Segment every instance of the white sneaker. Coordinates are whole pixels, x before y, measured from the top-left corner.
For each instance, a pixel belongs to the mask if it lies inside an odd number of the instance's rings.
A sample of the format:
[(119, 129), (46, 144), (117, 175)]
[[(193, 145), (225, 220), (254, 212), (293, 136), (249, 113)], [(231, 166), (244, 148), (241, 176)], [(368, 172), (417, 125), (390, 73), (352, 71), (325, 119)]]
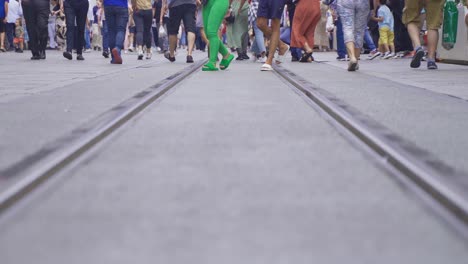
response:
[(258, 62), (263, 64), (266, 63), (266, 57), (261, 57), (257, 59), (257, 63)]
[(393, 53), (388, 52), (386, 53), (385, 54), (383, 58), (384, 59), (389, 59), (395, 56), (395, 54)]
[(381, 55), (381, 52), (377, 51), (376, 51), (369, 53), (368, 60), (372, 60), (377, 57)]
[(148, 60), (152, 58), (152, 52), (150, 51), (151, 52), (146, 52), (146, 59)]

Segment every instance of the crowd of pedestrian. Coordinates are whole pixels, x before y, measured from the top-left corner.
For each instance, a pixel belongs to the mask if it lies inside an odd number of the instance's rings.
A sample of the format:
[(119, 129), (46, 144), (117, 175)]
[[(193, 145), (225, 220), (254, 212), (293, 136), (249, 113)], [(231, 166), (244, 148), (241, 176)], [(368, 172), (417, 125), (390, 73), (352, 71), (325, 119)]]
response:
[[(427, 60), (427, 69), (437, 69), (436, 51), (442, 19), (442, 12), (445, 0), (251, 0), (98, 0), (92, 7), (87, 0), (0, 0), (0, 52), (12, 51), (21, 52), (27, 48), (32, 52), (32, 60), (46, 60), (46, 49), (60, 49), (66, 59), (84, 60), (83, 53), (93, 50), (98, 51), (113, 64), (123, 64), (122, 53), (135, 52), (138, 60), (151, 59), (153, 51), (161, 52), (168, 61), (175, 62), (177, 51), (186, 50), (186, 63), (194, 63), (192, 52), (197, 49), (205, 52), (208, 46), (209, 61), (203, 68), (204, 72), (227, 69), (233, 60), (249, 60), (252, 55), (254, 60), (261, 63), (261, 71), (271, 71), (273, 63), (282, 63), (287, 53), (291, 54), (291, 60), (305, 63), (314, 61), (313, 52), (335, 49), (338, 55), (337, 60), (348, 61), (348, 71), (359, 70), (359, 61), (363, 53), (368, 53), (367, 59), (389, 59), (407, 56), (412, 57), (410, 67), (419, 68), (423, 59)], [(219, 62), (218, 53), (223, 56)], [(87, 16), (92, 11), (92, 18)]]

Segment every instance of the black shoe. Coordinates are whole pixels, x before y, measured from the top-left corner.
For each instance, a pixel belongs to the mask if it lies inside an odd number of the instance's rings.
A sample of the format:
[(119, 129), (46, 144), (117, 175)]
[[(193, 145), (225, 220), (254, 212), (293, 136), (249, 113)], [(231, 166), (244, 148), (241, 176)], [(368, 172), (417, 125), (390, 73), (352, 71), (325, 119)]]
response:
[(193, 57), (190, 55), (188, 55), (186, 61), (188, 63), (194, 63)]
[(39, 57), (41, 60), (45, 60), (46, 59), (46, 55), (45, 50), (39, 52)]
[(34, 54), (31, 58), (31, 60), (40, 60), (40, 56), (38, 54)]
[(175, 62), (176, 58), (175, 60), (175, 57), (171, 57), (169, 52), (166, 52), (164, 55), (164, 57), (170, 61), (171, 62)]
[(85, 60), (82, 54), (78, 54), (76, 58), (76, 59), (81, 61)]
[(292, 56), (291, 61), (294, 62), (298, 62), (299, 60), (299, 58), (295, 56)]
[(246, 53), (242, 53), (241, 55), (244, 60), (249, 60), (250, 58)]
[(237, 61), (241, 61), (245, 59), (240, 55), (236, 58)]
[(417, 49), (412, 59), (410, 66), (412, 68), (419, 68), (421, 64), (421, 61), (424, 56), (424, 51), (421, 47)]
[(431, 70), (435, 70), (439, 68), (438, 67), (435, 61), (428, 61), (427, 64), (427, 69)]
[(72, 53), (67, 51), (63, 52), (63, 57), (67, 58), (68, 60), (72, 60)]
[(109, 58), (109, 53), (107, 50), (102, 52), (102, 56), (106, 57), (104, 58)]

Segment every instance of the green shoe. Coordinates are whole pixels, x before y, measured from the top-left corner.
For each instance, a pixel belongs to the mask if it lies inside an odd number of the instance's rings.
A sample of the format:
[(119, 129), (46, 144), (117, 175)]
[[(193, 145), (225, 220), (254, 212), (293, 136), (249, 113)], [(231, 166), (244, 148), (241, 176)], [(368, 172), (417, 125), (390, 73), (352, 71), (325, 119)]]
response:
[(227, 59), (222, 59), (220, 63), (220, 69), (223, 70), (227, 69), (234, 58), (234, 55), (232, 54), (230, 54)]
[(206, 63), (204, 66), (203, 64), (202, 71), (216, 71), (220, 70), (216, 67), (216, 65), (210, 62)]

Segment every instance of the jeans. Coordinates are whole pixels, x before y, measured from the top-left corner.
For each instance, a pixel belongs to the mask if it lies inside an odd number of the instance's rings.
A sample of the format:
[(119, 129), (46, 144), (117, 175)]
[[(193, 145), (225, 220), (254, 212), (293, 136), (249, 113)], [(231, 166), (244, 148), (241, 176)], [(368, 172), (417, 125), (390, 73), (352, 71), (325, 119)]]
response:
[(113, 6), (105, 6), (105, 11), (106, 19), (108, 30), (108, 35), (109, 47), (111, 50), (115, 48), (120, 52), (124, 46), (125, 34), (129, 16), (127, 7)]
[(56, 26), (55, 19), (53, 22), (49, 22), (48, 25), (49, 43), (49, 47), (53, 49), (55, 49), (57, 46), (57, 44), (55, 40), (56, 32)]
[[(66, 18), (67, 30), (67, 35), (66, 33), (67, 41), (67, 52), (72, 52), (72, 49), (75, 47), (77, 51), (77, 54), (81, 54), (84, 46), (85, 36), (84, 38), (85, 30), (85, 25), (89, 6), (89, 2), (85, 1), (77, 4), (73, 3), (73, 4), (68, 1), (64, 1), (64, 9)], [(74, 25), (76, 21), (76, 26)]]
[[(293, 27), (293, 24), (295, 12), (295, 6), (294, 4), (290, 6), (289, 5), (288, 11), (289, 11), (290, 29)], [(296, 58), (301, 58), (302, 56), (302, 50), (299, 48), (291, 47), (293, 48), (290, 48), (291, 55)], [(289, 41), (290, 39), (291, 35), (290, 37), (289, 35)]]
[(368, 28), (366, 27), (364, 34), (364, 41), (369, 49), (371, 51), (377, 50), (373, 40), (371, 36)]
[(101, 31), (102, 35), (102, 41), (103, 51), (109, 51), (109, 43), (108, 28), (106, 20), (102, 20), (102, 27)]
[(139, 46), (145, 45), (147, 49), (151, 49), (151, 33), (152, 15), (152, 11), (153, 10), (150, 9), (146, 10), (137, 10), (134, 14), (134, 18), (136, 29), (136, 45)]
[(252, 51), (256, 54), (260, 54), (266, 52), (266, 48), (265, 45), (263, 32), (258, 28), (257, 23), (252, 23), (253, 25), (253, 30), (255, 35), (255, 39), (252, 45)]
[(337, 47), (337, 51), (338, 57), (343, 58), (345, 58), (347, 53), (345, 46), (344, 40), (343, 29), (341, 21), (341, 18), (340, 20), (339, 16), (336, 22), (336, 29)]
[(86, 26), (85, 29), (84, 37), (85, 41), (85, 49), (91, 49), (90, 34), (90, 32), (88, 28)]
[(6, 34), (10, 49), (13, 49), (14, 45), (13, 40), (15, 36), (15, 23), (8, 23), (4, 26), (6, 26)]

